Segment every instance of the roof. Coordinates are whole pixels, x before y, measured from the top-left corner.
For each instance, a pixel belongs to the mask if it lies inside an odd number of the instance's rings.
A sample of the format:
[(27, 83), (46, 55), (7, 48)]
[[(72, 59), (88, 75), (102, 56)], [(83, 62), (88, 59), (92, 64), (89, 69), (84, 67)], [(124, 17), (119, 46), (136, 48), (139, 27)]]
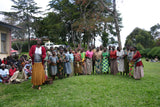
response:
[(0, 21), (0, 25), (11, 29), (13, 28), (14, 29), (18, 29), (19, 30), (23, 28), (19, 27), (18, 27), (4, 22)]

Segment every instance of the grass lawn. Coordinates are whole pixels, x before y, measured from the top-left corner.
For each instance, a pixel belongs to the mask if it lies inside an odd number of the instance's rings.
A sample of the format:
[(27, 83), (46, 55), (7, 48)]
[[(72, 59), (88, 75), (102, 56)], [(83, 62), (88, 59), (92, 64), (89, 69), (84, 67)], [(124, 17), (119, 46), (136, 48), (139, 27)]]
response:
[(12, 107), (17, 106), (15, 107), (32, 106), (30, 107), (38, 106), (36, 107), (42, 106), (53, 107), (57, 106), (64, 107), (89, 107), (87, 106), (96, 107), (142, 107), (147, 106), (152, 107), (156, 107), (160, 106), (160, 63), (152, 63), (143, 61), (145, 68), (144, 67), (145, 76), (143, 79), (139, 80), (135, 80), (125, 76), (116, 75), (118, 76), (108, 75), (97, 75), (83, 76), (79, 76), (53, 81), (55, 82), (51, 85), (46, 85), (42, 86), (42, 90), (32, 89), (31, 86), (31, 82), (29, 81), (24, 82), (20, 84), (16, 84), (6, 85), (0, 84), (0, 107), (6, 107), (4, 106)]

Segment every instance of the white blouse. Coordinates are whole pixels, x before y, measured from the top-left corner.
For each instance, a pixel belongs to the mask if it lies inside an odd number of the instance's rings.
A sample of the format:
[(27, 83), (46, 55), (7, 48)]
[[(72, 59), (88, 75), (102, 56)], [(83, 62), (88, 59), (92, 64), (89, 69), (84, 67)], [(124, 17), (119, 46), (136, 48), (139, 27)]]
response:
[(41, 47), (37, 48), (39, 47), (36, 47), (35, 52), (35, 54), (42, 54), (42, 48)]

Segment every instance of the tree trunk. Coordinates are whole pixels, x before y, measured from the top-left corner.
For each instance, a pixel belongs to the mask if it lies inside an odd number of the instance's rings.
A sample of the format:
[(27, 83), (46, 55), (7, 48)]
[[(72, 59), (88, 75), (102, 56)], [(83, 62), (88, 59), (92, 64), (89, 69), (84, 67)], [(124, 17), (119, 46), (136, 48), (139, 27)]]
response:
[(118, 22), (118, 15), (116, 9), (116, 0), (113, 0), (113, 5), (114, 13), (113, 11), (114, 17), (114, 19), (116, 30), (118, 42), (119, 47), (120, 47), (121, 50), (122, 48), (120, 34), (120, 32)]

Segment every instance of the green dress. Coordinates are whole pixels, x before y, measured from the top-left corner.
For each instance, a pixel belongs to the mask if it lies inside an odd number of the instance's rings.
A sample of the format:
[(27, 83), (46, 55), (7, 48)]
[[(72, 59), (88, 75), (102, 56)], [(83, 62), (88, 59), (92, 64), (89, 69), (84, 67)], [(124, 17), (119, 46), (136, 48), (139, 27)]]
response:
[(102, 73), (110, 72), (109, 71), (109, 65), (108, 61), (109, 53), (107, 52), (103, 52), (102, 55)]

